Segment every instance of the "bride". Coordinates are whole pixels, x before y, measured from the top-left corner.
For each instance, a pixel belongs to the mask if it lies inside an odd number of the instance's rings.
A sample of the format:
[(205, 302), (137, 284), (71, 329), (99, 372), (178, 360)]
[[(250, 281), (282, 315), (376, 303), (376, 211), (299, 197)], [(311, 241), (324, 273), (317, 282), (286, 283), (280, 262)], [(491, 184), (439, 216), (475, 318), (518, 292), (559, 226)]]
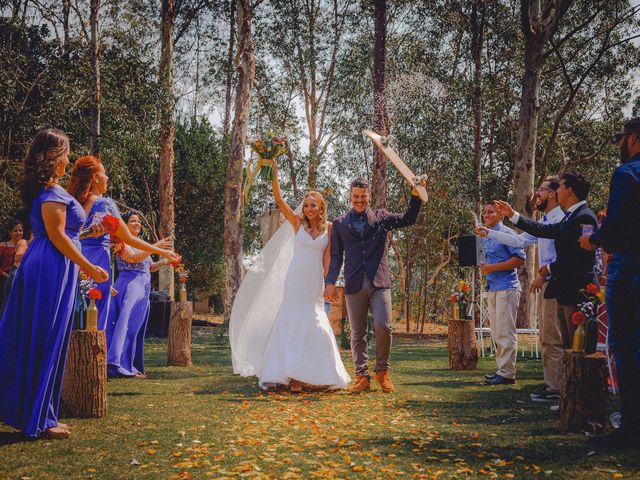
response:
[(324, 386), (334, 389), (345, 389), (350, 379), (341, 359), (334, 335), (324, 308), (323, 294), (325, 273), (329, 266), (330, 234), (331, 224), (327, 222), (326, 204), (320, 192), (311, 191), (306, 194), (301, 207), (294, 212), (281, 196), (275, 164), (273, 188), (277, 204), (287, 221), (267, 243), (246, 275), (235, 299), (230, 318), (230, 340), (234, 373), (244, 376), (258, 376), (260, 387), (267, 388), (276, 384), (289, 385), (291, 392), (301, 392), (303, 385)]

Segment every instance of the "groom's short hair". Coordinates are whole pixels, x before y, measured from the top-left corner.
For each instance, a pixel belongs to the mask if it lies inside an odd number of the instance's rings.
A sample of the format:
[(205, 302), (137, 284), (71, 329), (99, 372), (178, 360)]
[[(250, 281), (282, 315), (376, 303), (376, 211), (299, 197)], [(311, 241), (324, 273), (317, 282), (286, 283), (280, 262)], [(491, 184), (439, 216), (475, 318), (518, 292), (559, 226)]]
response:
[(369, 183), (367, 179), (362, 178), (358, 178), (354, 180), (353, 180), (350, 185), (350, 189), (357, 188), (361, 188), (368, 189), (369, 187)]

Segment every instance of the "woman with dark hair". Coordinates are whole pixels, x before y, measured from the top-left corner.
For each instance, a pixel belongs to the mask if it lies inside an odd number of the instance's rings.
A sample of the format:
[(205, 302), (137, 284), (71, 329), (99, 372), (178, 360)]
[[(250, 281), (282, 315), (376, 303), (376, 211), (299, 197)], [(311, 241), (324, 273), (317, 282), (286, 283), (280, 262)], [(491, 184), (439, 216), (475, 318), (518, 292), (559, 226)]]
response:
[[(150, 304), (149, 299), (151, 284), (150, 272), (156, 271), (167, 261), (152, 262), (150, 253), (128, 246), (123, 245), (122, 250), (116, 257), (116, 265), (119, 273), (113, 288), (119, 292), (112, 301), (107, 322), (108, 351), (107, 358), (109, 377), (126, 377), (145, 378), (144, 371), (144, 339)], [(140, 216), (134, 212), (129, 212), (122, 216), (133, 237), (139, 237), (142, 227)]]
[(3, 297), (4, 287), (10, 274), (11, 269), (14, 262), (14, 256), (16, 247), (19, 241), (23, 239), (23, 224), (20, 220), (12, 219), (9, 224), (8, 233), (8, 240), (0, 242), (0, 305), (3, 305)]
[(21, 190), (22, 198), (30, 213), (30, 222), (34, 236), (17, 271), (4, 313), (0, 320), (0, 419), (31, 437), (43, 434), (51, 438), (68, 438), (69, 432), (66, 425), (58, 423), (58, 409), (65, 362), (71, 330), (79, 267), (83, 269), (95, 282), (105, 282), (109, 277), (104, 269), (91, 263), (80, 251), (79, 231), (86, 218), (81, 205), (58, 184), (69, 162), (69, 138), (60, 130), (48, 129), (38, 133), (33, 140), (24, 161), (24, 171)]
[[(110, 215), (118, 219), (117, 237), (125, 243), (145, 251), (158, 254), (173, 262), (179, 262), (179, 256), (170, 249), (172, 243), (171, 239), (164, 239), (152, 245), (132, 235), (121, 217), (115, 203), (111, 198), (103, 196), (106, 191), (109, 178), (100, 159), (93, 156), (84, 156), (74, 162), (67, 191), (81, 203), (87, 217), (86, 226), (98, 225), (106, 215)], [(82, 250), (84, 255), (91, 261), (109, 271), (111, 267), (110, 244), (110, 234), (102, 229), (97, 231), (97, 235), (81, 239)], [(98, 329), (105, 330), (111, 302), (111, 294), (112, 278), (98, 287), (102, 294), (101, 298), (96, 303), (98, 310)], [(107, 343), (111, 340), (107, 334)]]

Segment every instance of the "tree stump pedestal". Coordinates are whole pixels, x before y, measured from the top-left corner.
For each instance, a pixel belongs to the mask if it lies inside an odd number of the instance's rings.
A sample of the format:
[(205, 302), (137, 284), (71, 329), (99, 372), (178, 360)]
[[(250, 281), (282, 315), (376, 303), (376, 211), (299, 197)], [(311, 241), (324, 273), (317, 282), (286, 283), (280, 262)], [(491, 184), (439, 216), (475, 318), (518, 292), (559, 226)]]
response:
[(475, 333), (474, 320), (450, 319), (448, 327), (448, 339), (447, 343), (449, 356), (449, 367), (453, 370), (476, 370), (477, 364), (479, 357), (479, 351)]
[(603, 428), (606, 418), (608, 403), (607, 372), (605, 356), (600, 352), (588, 355), (567, 349), (564, 356), (565, 364), (560, 403), (560, 427), (563, 432), (578, 432), (585, 430), (594, 433), (600, 432)]
[(107, 415), (107, 355), (106, 336), (104, 331), (74, 330), (71, 334), (62, 387), (60, 409), (65, 416), (88, 418), (101, 418)]
[(193, 305), (191, 301), (185, 302), (174, 302), (171, 306), (171, 312), (168, 331), (168, 351), (167, 364), (170, 366), (179, 366), (188, 367), (192, 365), (191, 358), (191, 351), (190, 347), (191, 341), (193, 310)]

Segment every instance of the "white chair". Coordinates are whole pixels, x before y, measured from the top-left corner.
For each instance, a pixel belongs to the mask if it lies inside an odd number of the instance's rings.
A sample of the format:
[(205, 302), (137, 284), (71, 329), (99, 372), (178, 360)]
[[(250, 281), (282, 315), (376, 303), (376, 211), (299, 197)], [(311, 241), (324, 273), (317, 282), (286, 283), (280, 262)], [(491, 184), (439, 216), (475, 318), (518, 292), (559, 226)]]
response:
[(485, 336), (489, 337), (489, 344), (488, 346), (490, 355), (494, 355), (495, 347), (493, 339), (491, 335), (491, 330), (489, 326), (487, 293), (483, 291), (480, 293), (479, 314), (480, 315), (479, 322), (479, 327), (475, 328), (478, 343), (480, 348), (481, 356), (485, 358)]
[(539, 298), (537, 292), (534, 298), (534, 307), (533, 312), (534, 324), (533, 328), (520, 328), (516, 330), (516, 333), (519, 338), (518, 342), (521, 347), (521, 356), (525, 357), (525, 342), (523, 337), (527, 336), (529, 341), (529, 353), (531, 357), (536, 359), (540, 357), (539, 338), (539, 321), (538, 314)]
[(597, 315), (596, 317), (598, 321), (599, 330), (604, 334), (604, 343), (597, 342), (596, 350), (604, 353), (606, 358), (608, 371), (610, 382), (610, 389), (612, 394), (616, 395), (618, 392), (616, 379), (613, 368), (613, 355), (608, 346), (608, 318), (605, 322), (606, 314), (606, 308), (604, 304), (601, 304), (598, 309)]

